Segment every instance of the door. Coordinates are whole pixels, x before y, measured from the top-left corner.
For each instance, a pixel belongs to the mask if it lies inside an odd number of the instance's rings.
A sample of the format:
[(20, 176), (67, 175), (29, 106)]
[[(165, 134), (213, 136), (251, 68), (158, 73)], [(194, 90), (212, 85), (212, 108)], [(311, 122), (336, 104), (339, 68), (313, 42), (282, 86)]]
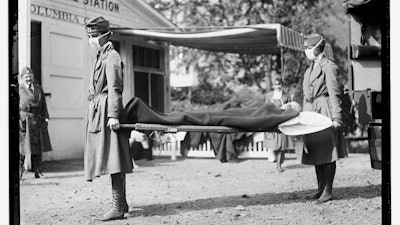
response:
[(57, 22), (42, 23), (42, 84), (45, 93), (48, 93), (47, 100), (47, 104), (50, 116), (49, 130), (53, 151), (45, 154), (44, 157), (50, 160), (64, 159), (82, 157), (83, 155), (85, 132), (85, 123), (84, 125), (87, 101), (88, 71), (90, 67), (87, 39), (84, 30), (80, 27), (56, 21)]

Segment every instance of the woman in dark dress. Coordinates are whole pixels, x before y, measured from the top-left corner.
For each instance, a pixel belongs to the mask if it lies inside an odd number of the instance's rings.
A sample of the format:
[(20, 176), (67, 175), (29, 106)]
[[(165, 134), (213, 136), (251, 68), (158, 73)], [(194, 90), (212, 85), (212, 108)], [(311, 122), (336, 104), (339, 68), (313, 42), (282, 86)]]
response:
[(336, 168), (336, 161), (340, 158), (347, 156), (343, 135), (341, 131), (342, 119), (342, 100), (343, 88), (340, 82), (338, 68), (334, 62), (326, 57), (324, 53), (325, 41), (321, 35), (317, 34), (312, 34), (305, 37), (305, 53), (308, 59), (312, 62), (310, 66), (306, 71), (304, 75), (303, 84), (304, 101), (303, 102), (303, 111), (313, 111), (324, 115), (332, 119), (333, 126), (322, 131), (306, 135), (304, 138), (304, 145), (301, 158), (303, 164), (314, 165), (316, 173), (318, 188), (316, 193), (306, 197), (306, 199), (316, 199), (318, 203), (326, 202), (332, 199), (332, 189)]
[(40, 178), (41, 173), (40, 166), (42, 159), (42, 152), (52, 151), (52, 149), (47, 128), (49, 119), (49, 114), (48, 112), (44, 93), (42, 89), (38, 84), (34, 83), (34, 75), (32, 70), (28, 67), (24, 67), (20, 75), (21, 77), (21, 83), (19, 86), (19, 95), (20, 99), (19, 103), (20, 127), (20, 138), (19, 142), (20, 146), (19, 153), (20, 151), (20, 176), (21, 178), (24, 170), (35, 171), (35, 178)]

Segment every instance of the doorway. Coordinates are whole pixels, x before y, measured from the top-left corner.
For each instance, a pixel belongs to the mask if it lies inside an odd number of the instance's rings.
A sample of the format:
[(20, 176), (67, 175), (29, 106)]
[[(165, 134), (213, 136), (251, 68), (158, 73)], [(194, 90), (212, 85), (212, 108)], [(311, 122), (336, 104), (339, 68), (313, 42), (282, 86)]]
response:
[(31, 69), (33, 69), (35, 82), (40, 85), (42, 85), (42, 51), (41, 53), (42, 45), (42, 41), (41, 22), (35, 21), (31, 21)]

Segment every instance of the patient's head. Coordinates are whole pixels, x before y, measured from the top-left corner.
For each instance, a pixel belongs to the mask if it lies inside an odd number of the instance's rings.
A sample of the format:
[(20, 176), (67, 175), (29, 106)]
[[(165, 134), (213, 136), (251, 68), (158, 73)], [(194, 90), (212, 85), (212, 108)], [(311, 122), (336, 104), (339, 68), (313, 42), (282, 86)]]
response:
[(299, 103), (295, 102), (296, 101), (293, 101), (289, 102), (281, 106), (281, 109), (285, 109), (286, 110), (290, 108), (296, 111), (301, 112), (302, 110), (302, 109)]

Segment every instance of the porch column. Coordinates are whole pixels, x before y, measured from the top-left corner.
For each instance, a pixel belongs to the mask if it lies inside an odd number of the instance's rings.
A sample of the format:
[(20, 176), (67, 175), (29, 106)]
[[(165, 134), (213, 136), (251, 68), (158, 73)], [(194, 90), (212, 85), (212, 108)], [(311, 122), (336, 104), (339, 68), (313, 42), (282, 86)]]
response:
[(18, 0), (18, 71), (20, 72), (24, 66), (26, 66), (30, 67), (31, 61), (30, 56), (31, 51), (30, 47), (31, 35), (31, 29), (30, 10), (30, 6), (31, 0)]

